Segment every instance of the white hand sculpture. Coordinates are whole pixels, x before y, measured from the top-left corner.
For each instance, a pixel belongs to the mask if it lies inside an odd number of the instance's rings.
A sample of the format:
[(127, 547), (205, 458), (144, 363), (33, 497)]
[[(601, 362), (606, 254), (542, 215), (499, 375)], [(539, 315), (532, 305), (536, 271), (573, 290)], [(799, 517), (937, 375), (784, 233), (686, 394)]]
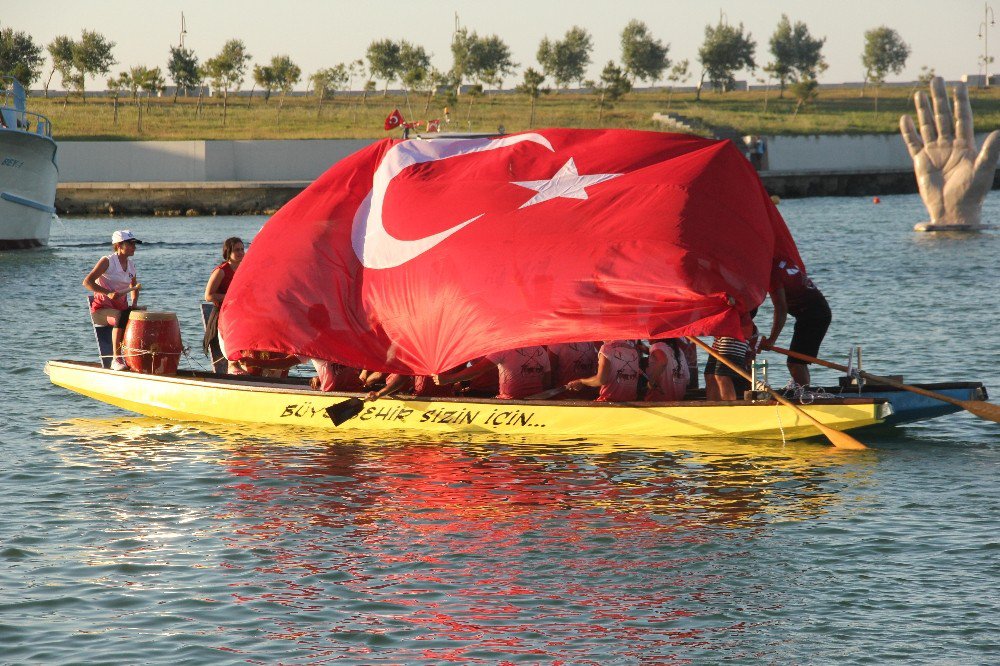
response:
[[(970, 102), (965, 84), (957, 83), (954, 89), (954, 121), (948, 104), (944, 81), (939, 77), (934, 77), (930, 84), (933, 106), (933, 115), (926, 95), (921, 90), (914, 97), (920, 131), (919, 137), (909, 115), (900, 117), (900, 129), (914, 163), (919, 191), (931, 218), (931, 225), (938, 226), (948, 225), (981, 226), (981, 208), (983, 200), (992, 186), (997, 162), (1000, 155), (1000, 130), (991, 132), (977, 156)], [(926, 228), (918, 224), (917, 229)]]

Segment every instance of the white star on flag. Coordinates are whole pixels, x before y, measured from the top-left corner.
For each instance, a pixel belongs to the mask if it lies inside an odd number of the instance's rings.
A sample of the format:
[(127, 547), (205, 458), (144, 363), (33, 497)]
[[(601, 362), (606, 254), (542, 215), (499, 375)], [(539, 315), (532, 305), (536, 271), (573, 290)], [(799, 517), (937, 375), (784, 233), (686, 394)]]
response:
[(538, 193), (519, 207), (519, 209), (538, 204), (551, 199), (560, 198), (589, 199), (585, 189), (589, 186), (624, 175), (620, 173), (604, 174), (579, 175), (574, 161), (571, 157), (562, 168), (551, 178), (547, 180), (511, 182), (516, 185), (534, 190)]

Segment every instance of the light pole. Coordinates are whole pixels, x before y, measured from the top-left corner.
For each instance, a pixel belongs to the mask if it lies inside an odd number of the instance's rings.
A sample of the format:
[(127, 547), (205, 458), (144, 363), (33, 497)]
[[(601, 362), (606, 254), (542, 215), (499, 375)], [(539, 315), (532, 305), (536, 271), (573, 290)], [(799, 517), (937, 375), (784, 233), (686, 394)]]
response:
[(983, 61), (985, 78), (985, 87), (989, 89), (989, 67), (990, 61), (988, 53), (988, 27), (994, 24), (994, 16), (992, 8), (987, 4), (984, 3), (984, 20), (980, 26), (979, 37), (984, 40), (984, 50)]

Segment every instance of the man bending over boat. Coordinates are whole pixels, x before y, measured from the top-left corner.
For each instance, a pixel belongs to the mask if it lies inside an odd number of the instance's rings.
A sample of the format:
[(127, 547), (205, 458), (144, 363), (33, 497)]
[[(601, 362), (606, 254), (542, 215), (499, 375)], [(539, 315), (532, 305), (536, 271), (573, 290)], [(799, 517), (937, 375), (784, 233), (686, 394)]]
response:
[[(827, 301), (822, 293), (807, 275), (804, 269), (792, 262), (777, 258), (773, 265), (769, 292), (774, 308), (772, 329), (769, 336), (762, 341), (762, 349), (770, 349), (776, 342), (790, 313), (795, 321), (789, 350), (816, 357), (832, 319), (832, 314)], [(787, 365), (792, 381), (799, 386), (807, 386), (810, 382), (809, 366), (806, 362), (789, 357)]]
[(611, 402), (628, 402), (637, 400), (639, 370), (639, 354), (633, 342), (625, 340), (605, 341), (598, 352), (597, 372), (593, 376), (574, 380), (565, 385), (568, 390), (578, 391), (588, 387), (600, 388), (596, 401)]
[(472, 379), (486, 372), (495, 366), (499, 369), (499, 386), (498, 399), (522, 399), (549, 388), (551, 377), (551, 365), (545, 348), (541, 346), (529, 346), (490, 354), (478, 360), (470, 367), (433, 376), (433, 381), (440, 385), (449, 384)]
[[(101, 258), (82, 282), (83, 286), (95, 294), (91, 302), (90, 309), (93, 323), (97, 326), (113, 325), (112, 336), (112, 358), (111, 368), (115, 370), (126, 370), (127, 366), (121, 355), (121, 347), (127, 322), (131, 313), (137, 306), (139, 286), (137, 282), (137, 271), (132, 257), (135, 253), (136, 245), (142, 242), (134, 237), (130, 230), (118, 230), (113, 233), (111, 238), (114, 252)], [(128, 296), (132, 293), (132, 305), (128, 304)]]

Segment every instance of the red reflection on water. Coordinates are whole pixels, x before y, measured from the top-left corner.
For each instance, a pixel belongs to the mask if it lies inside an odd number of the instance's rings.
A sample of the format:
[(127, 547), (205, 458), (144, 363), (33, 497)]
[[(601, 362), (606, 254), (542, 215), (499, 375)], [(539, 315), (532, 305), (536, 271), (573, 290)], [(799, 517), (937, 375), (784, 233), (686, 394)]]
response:
[[(303, 631), (300, 622), (270, 632), (273, 639), (295, 641), (317, 658), (335, 645), (356, 656), (369, 650), (360, 636), (407, 645), (414, 658), (496, 664), (496, 655), (546, 655), (546, 661), (570, 655), (576, 664), (595, 646), (617, 645), (608, 654), (669, 657), (668, 647), (704, 645), (747, 629), (741, 622), (703, 619), (727, 607), (733, 584), (714, 570), (726, 567), (726, 558), (743, 558), (748, 553), (722, 548), (705, 553), (694, 549), (755, 531), (769, 503), (769, 472), (710, 460), (679, 468), (666, 459), (649, 466), (624, 456), (581, 460), (571, 455), (517, 456), (505, 452), (478, 457), (451, 445), (415, 445), (376, 449), (333, 447), (320, 453), (282, 455), (276, 450), (235, 450), (225, 463), (233, 473), (232, 498), (221, 517), (234, 526), (227, 538), (237, 549), (254, 551), (253, 574), (233, 584), (233, 599), (242, 604), (277, 604), (293, 613), (317, 613), (328, 619), (327, 631)], [(232, 560), (223, 566), (240, 569), (249, 566)], [(783, 480), (806, 478), (797, 469)], [(418, 648), (421, 642), (449, 645)]]

